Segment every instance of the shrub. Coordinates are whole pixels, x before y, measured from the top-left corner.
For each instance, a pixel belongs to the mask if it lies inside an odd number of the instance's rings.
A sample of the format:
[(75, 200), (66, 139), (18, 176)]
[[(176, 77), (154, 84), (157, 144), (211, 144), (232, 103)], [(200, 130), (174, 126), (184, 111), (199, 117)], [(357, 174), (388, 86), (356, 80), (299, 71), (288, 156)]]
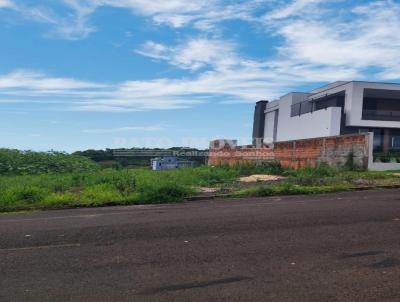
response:
[(112, 178), (110, 183), (123, 195), (126, 196), (135, 191), (136, 187), (136, 176), (131, 174), (127, 171), (122, 172), (124, 173), (114, 175)]
[(297, 170), (289, 170), (284, 173), (284, 175), (289, 177), (289, 181), (294, 183), (303, 185), (322, 184), (325, 180), (325, 178), (329, 177), (333, 177), (337, 175), (338, 171), (337, 169), (326, 164), (321, 164), (314, 168), (308, 167), (301, 168)]
[(261, 166), (264, 172), (270, 174), (276, 175), (280, 175), (284, 173), (284, 169), (279, 161), (271, 160), (272, 161), (267, 161), (262, 163)]
[(390, 162), (391, 158), (391, 155), (388, 153), (374, 153), (374, 161), (379, 161), (383, 163), (387, 163)]
[(153, 186), (148, 186), (141, 192), (140, 196), (140, 200), (145, 202), (160, 203), (165, 202), (174, 203), (183, 201), (185, 197), (187, 197), (192, 191), (190, 189), (175, 183), (165, 183), (160, 185), (156, 184)]
[(82, 205), (92, 206), (97, 205), (109, 204), (121, 202), (125, 200), (121, 193), (117, 190), (110, 184), (99, 184), (85, 188), (80, 197), (81, 199), (79, 200)]
[(11, 190), (11, 194), (13, 197), (14, 201), (31, 204), (42, 202), (48, 193), (45, 189), (34, 187), (27, 187), (23, 186), (25, 187), (18, 187)]
[(42, 152), (24, 151), (5, 149), (0, 149), (0, 175), (28, 175), (35, 174), (58, 173), (79, 172), (96, 171), (99, 166), (94, 162), (84, 157), (57, 152)]
[(77, 196), (71, 193), (67, 192), (68, 193), (55, 193), (48, 195), (45, 199), (41, 204), (42, 207), (47, 208), (60, 208), (77, 204), (79, 204)]

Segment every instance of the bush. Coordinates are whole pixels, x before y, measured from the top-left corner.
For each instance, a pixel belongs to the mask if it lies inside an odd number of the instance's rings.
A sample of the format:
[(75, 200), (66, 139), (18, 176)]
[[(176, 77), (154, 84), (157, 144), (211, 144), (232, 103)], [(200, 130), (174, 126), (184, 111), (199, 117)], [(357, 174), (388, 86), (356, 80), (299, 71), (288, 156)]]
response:
[(193, 191), (183, 186), (179, 185), (175, 183), (166, 183), (160, 185), (156, 184), (153, 186), (148, 186), (143, 189), (140, 195), (140, 200), (142, 201), (154, 203), (161, 203), (166, 202), (171, 203), (182, 202), (185, 197), (189, 196)]
[(335, 177), (338, 173), (338, 169), (337, 169), (326, 164), (321, 164), (314, 168), (308, 167), (301, 168), (297, 170), (289, 170), (284, 173), (284, 175), (289, 177), (289, 181), (297, 184), (306, 185), (320, 184), (324, 182), (326, 177)]
[(81, 195), (79, 200), (82, 205), (93, 206), (99, 205), (110, 204), (121, 203), (125, 201), (125, 199), (119, 191), (114, 187), (110, 184), (97, 184), (99, 185), (90, 186), (84, 189)]
[(264, 173), (268, 174), (279, 175), (283, 174), (285, 170), (284, 169), (279, 161), (271, 160), (273, 161), (267, 161), (262, 163), (261, 166), (264, 172)]
[(387, 163), (391, 161), (391, 157), (393, 157), (388, 153), (374, 153), (374, 156), (373, 157), (375, 162), (378, 161), (383, 163)]
[(233, 166), (228, 166), (224, 168), (227, 170), (232, 169), (237, 172), (237, 176), (246, 176), (254, 174), (269, 174), (278, 175), (282, 174), (284, 170), (281, 165), (278, 161), (270, 160), (272, 161), (264, 161), (258, 164), (237, 164)]
[(23, 187), (21, 188), (17, 188), (12, 190), (12, 194), (13, 194), (15, 200), (19, 202), (24, 202), (30, 204), (42, 202), (47, 194), (47, 192), (43, 189), (35, 187)]
[(113, 176), (110, 183), (123, 195), (126, 196), (135, 191), (136, 189), (136, 176), (131, 174), (126, 171), (122, 173), (117, 175)]
[(35, 174), (58, 173), (80, 172), (95, 171), (100, 167), (94, 162), (84, 157), (57, 152), (42, 152), (24, 151), (5, 149), (0, 149), (0, 175), (31, 175)]

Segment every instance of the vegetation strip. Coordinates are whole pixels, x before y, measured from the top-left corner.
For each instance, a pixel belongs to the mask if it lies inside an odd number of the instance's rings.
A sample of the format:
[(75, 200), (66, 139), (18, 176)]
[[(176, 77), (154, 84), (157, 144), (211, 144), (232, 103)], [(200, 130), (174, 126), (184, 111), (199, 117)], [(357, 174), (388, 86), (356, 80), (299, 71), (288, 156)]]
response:
[[(400, 187), (400, 174), (392, 172), (378, 172), (358, 171), (355, 166), (340, 170), (324, 165), (313, 168), (302, 168), (297, 170), (283, 169), (277, 162), (271, 161), (257, 165), (253, 164), (228, 166), (205, 166), (167, 171), (152, 171), (146, 168), (124, 169), (103, 169), (88, 159), (69, 154), (24, 152), (3, 149), (0, 153), (0, 212), (6, 212), (39, 209), (52, 209), (117, 205), (175, 203), (190, 200), (208, 199), (218, 197), (248, 197), (323, 193), (364, 189)], [(263, 179), (271, 179), (271, 181), (245, 182), (238, 181), (242, 177), (253, 176)]]

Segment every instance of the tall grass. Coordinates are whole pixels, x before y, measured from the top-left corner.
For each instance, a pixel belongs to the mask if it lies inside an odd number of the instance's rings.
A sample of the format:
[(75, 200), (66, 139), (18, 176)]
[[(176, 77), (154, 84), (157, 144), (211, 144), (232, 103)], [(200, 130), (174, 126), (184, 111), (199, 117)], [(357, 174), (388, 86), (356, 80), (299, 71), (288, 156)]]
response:
[(224, 185), (235, 182), (238, 177), (254, 174), (283, 172), (275, 163), (258, 166), (254, 165), (219, 166), (216, 167), (208, 166), (167, 171), (154, 171), (143, 169), (119, 170), (105, 170), (94, 172), (13, 176), (0, 176), (0, 211), (7, 211), (40, 208), (53, 208), (71, 206), (94, 206), (116, 204), (154, 203), (169, 202), (179, 202), (188, 196), (194, 193), (194, 187), (203, 186), (215, 186)]
[[(97, 206), (123, 204), (139, 204), (173, 202), (181, 202), (187, 197), (193, 195), (198, 187), (219, 187), (239, 196), (267, 196), (280, 194), (319, 193), (349, 190), (354, 184), (369, 185), (389, 183), (394, 184), (400, 184), (400, 178), (394, 176), (387, 172), (343, 171), (323, 165), (313, 168), (304, 168), (297, 170), (283, 170), (275, 161), (261, 165), (207, 166), (167, 171), (153, 171), (145, 169), (105, 170), (98, 170), (86, 172), (60, 173), (47, 173), (35, 175), (0, 176), (0, 211), (9, 211), (33, 209), (56, 208), (83, 206)], [(284, 180), (274, 184), (269, 183), (248, 185), (238, 184), (237, 179), (242, 176), (247, 176), (254, 174), (279, 174), (285, 176)]]

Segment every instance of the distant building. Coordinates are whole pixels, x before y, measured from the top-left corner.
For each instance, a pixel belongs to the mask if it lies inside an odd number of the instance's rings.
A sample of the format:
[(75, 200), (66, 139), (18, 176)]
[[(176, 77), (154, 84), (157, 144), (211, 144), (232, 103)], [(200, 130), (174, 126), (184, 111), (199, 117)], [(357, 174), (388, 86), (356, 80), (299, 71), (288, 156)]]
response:
[(353, 81), (348, 82), (336, 82), (306, 93), (300, 92), (293, 92), (283, 96), (278, 100), (270, 102), (266, 101), (261, 101), (257, 103), (254, 116), (253, 143), (265, 143), (333, 136), (356, 133), (373, 132), (373, 151), (384, 152), (400, 151), (400, 84), (380, 83)]
[(193, 161), (182, 160), (178, 160), (178, 158), (177, 157), (173, 157), (167, 156), (169, 157), (163, 157), (155, 158), (151, 160), (151, 166), (152, 170), (171, 170), (181, 168), (191, 167), (195, 166)]

